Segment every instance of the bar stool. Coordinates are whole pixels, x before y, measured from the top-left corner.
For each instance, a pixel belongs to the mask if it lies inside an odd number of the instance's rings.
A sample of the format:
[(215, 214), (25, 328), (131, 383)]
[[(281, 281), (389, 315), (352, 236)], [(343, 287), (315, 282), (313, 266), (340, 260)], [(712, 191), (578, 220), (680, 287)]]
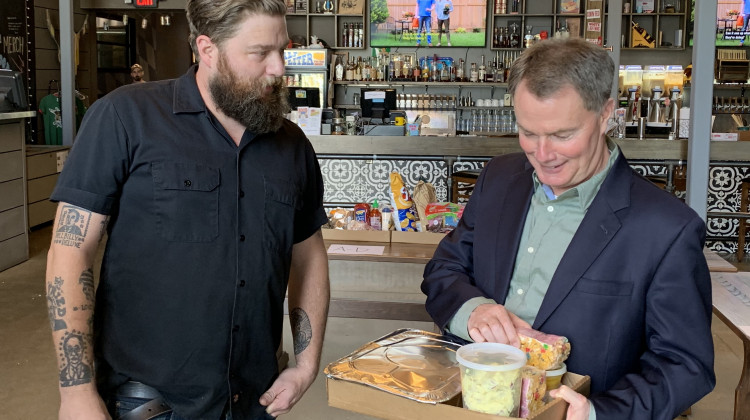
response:
[(738, 262), (742, 262), (745, 254), (745, 242), (747, 229), (750, 225), (750, 221), (748, 211), (748, 197), (750, 189), (750, 176), (741, 182), (741, 192), (740, 213), (743, 213), (743, 217), (738, 217), (738, 237), (737, 258)]
[[(455, 172), (451, 176), (451, 194), (450, 201), (457, 203), (461, 200), (467, 201), (474, 188), (477, 179), (481, 171), (482, 170), (464, 170)], [(459, 186), (459, 183), (464, 185)]]

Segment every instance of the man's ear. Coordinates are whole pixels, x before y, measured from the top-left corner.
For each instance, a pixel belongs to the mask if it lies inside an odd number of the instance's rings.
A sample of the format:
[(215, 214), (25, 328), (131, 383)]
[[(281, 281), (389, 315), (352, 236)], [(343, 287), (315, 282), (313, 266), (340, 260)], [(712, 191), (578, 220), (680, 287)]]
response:
[(201, 64), (211, 67), (215, 65), (218, 55), (218, 49), (217, 45), (213, 43), (209, 37), (205, 35), (200, 35), (195, 40)]

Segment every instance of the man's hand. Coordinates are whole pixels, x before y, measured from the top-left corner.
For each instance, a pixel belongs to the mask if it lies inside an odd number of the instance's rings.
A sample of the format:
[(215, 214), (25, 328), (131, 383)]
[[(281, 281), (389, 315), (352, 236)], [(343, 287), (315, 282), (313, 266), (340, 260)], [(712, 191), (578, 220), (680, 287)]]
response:
[(481, 304), (470, 315), (467, 327), (470, 337), (476, 342), (494, 342), (512, 345), (516, 347), (520, 346), (520, 342), (516, 329), (522, 327), (530, 328), (530, 325), (511, 312), (507, 311), (503, 305), (495, 304)]
[(87, 389), (77, 389), (73, 390), (69, 388), (61, 391), (61, 401), (59, 413), (59, 420), (111, 420), (103, 401), (95, 389), (89, 388)]
[(550, 391), (550, 396), (554, 398), (561, 398), (569, 403), (566, 420), (586, 420), (589, 418), (590, 406), (589, 400), (584, 396), (576, 392), (570, 388), (562, 384), (560, 388)]
[(259, 401), (261, 405), (266, 406), (266, 412), (272, 416), (277, 417), (290, 411), (292, 407), (296, 404), (315, 379), (316, 373), (310, 373), (298, 367), (292, 367), (284, 370), (274, 382), (270, 388), (260, 397)]

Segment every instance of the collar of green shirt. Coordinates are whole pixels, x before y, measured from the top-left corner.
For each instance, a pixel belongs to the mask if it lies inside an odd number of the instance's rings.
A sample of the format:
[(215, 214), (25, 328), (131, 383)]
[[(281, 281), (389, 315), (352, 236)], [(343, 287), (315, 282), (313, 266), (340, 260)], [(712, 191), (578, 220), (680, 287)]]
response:
[(584, 210), (588, 208), (594, 199), (609, 171), (620, 153), (616, 144), (607, 135), (606, 142), (610, 155), (606, 167), (586, 181), (556, 197), (551, 189), (552, 188), (540, 182), (535, 170), (533, 174), (534, 191), (541, 187), (545, 193), (546, 201), (552, 201), (561, 198), (568, 198), (577, 197), (580, 206)]

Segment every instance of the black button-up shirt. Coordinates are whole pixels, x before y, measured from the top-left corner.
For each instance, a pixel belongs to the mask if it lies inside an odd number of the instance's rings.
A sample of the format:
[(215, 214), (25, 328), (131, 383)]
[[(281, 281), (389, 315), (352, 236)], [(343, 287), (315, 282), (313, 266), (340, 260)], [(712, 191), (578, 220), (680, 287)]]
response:
[(231, 395), (233, 419), (247, 419), (263, 415), (258, 400), (278, 374), (275, 352), (281, 340), (284, 301), (293, 245), (311, 236), (326, 220), (322, 204), (323, 182), (312, 146), (298, 127), (287, 121), (277, 133), (256, 136), (246, 131), (238, 147), (206, 107), (197, 89), (194, 67), (179, 79), (125, 86), (96, 101), (89, 110), (51, 198), (111, 216), (95, 311), (95, 326), (98, 386), (104, 394), (130, 378), (157, 388), (179, 415), (191, 418), (218, 418)]

